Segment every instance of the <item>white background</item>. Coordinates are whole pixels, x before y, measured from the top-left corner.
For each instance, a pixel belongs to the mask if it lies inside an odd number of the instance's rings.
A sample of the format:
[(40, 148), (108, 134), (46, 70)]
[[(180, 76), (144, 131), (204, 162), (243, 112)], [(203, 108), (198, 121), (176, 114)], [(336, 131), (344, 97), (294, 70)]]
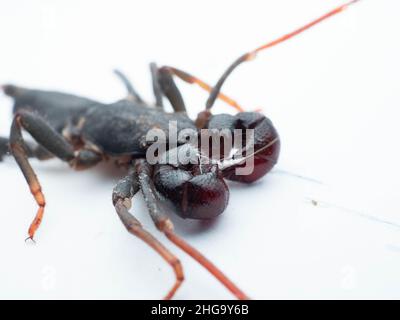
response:
[[(258, 60), (242, 65), (227, 82), (224, 91), (235, 98), (249, 110), (261, 107), (280, 132), (282, 143), (281, 159), (272, 173), (253, 185), (230, 184), (231, 198), (226, 212), (211, 225), (174, 219), (177, 232), (209, 257), (252, 298), (400, 298), (400, 170), (399, 136), (400, 80), (399, 0), (364, 0), (350, 9), (287, 43), (259, 55)], [(153, 101), (148, 65), (151, 61), (175, 66), (188, 71), (213, 84), (224, 70), (237, 56), (303, 24), (341, 3), (333, 0), (223, 1), (0, 1), (0, 82), (70, 92), (111, 103), (125, 95), (124, 88), (111, 72), (115, 66), (125, 70), (146, 100)], [(139, 240), (127, 233), (114, 212), (110, 199), (113, 186), (124, 173), (101, 166), (85, 172), (74, 172), (57, 160), (45, 162), (32, 161), (43, 187), (47, 200), (46, 215), (34, 246), (24, 243), (27, 229), (36, 211), (36, 206), (13, 159), (8, 158), (0, 167), (1, 180), (0, 189), (0, 298), (116, 298), (131, 299), (162, 298), (173, 283), (173, 273), (163, 260)], [(157, 232), (148, 216), (141, 195), (135, 198), (132, 212), (181, 258), (185, 269), (186, 281), (175, 297), (180, 299), (209, 298), (231, 299), (232, 295), (205, 271)], [(207, 95), (195, 87), (179, 82), (192, 117), (203, 108)], [(11, 121), (11, 100), (0, 96), (0, 133), (7, 136)], [(231, 112), (230, 108), (218, 103), (214, 112)], [(287, 172), (318, 180), (318, 183), (294, 177)], [(310, 199), (319, 201), (318, 206), (312, 206)]]

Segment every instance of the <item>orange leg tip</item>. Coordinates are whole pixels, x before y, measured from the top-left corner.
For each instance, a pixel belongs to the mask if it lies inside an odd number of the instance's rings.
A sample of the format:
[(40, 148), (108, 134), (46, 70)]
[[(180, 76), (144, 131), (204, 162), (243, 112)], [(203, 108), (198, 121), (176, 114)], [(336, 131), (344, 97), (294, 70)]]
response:
[(34, 222), (33, 222), (28, 231), (28, 238), (24, 241), (27, 241), (29, 238), (32, 242), (36, 243), (34, 239), (34, 237), (38, 228), (38, 225)]
[(176, 283), (175, 283), (173, 287), (170, 291), (164, 298), (164, 300), (171, 300), (177, 291), (179, 287), (180, 287), (182, 282), (178, 282)]
[(37, 229), (35, 225), (31, 225), (28, 231), (29, 238), (32, 238), (33, 239)]
[(239, 300), (249, 300), (249, 297), (242, 291), (228, 278), (211, 262), (198, 251), (184, 240), (177, 235), (173, 232), (169, 230), (165, 230), (164, 232), (168, 239), (171, 241), (195, 260), (199, 263), (206, 269), (222, 284)]

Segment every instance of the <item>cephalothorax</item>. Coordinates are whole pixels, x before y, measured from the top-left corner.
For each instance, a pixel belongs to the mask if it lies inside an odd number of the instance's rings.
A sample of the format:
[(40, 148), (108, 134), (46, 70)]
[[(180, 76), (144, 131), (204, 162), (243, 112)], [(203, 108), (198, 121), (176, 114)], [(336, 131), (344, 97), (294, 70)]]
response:
[[(161, 255), (172, 267), (176, 275), (176, 282), (165, 298), (171, 298), (184, 279), (182, 267), (178, 259), (163, 245), (144, 229), (136, 218), (129, 213), (131, 198), (141, 189), (150, 214), (157, 227), (170, 240), (206, 268), (239, 299), (249, 298), (214, 265), (195, 249), (174, 233), (173, 226), (165, 212), (171, 211), (184, 218), (199, 219), (213, 218), (225, 211), (229, 198), (229, 191), (224, 179), (248, 183), (255, 181), (269, 172), (278, 160), (280, 148), (279, 136), (270, 120), (258, 112), (244, 112), (236, 102), (219, 91), (231, 72), (241, 63), (253, 59), (258, 52), (289, 39), (331, 16), (340, 12), (357, 1), (352, 1), (331, 11), (301, 28), (243, 55), (229, 67), (214, 87), (187, 73), (172, 67), (159, 68), (154, 64), (150, 64), (156, 101), (155, 105), (146, 104), (121, 72), (115, 71), (128, 88), (128, 97), (112, 104), (106, 104), (69, 94), (27, 89), (11, 85), (2, 86), (4, 93), (14, 99), (14, 118), (9, 139), (0, 138), (0, 159), (10, 151), (16, 160), (27, 181), (31, 191), (39, 207), (37, 214), (30, 227), (28, 239), (32, 240), (42, 220), (46, 203), (39, 181), (27, 158), (34, 157), (43, 160), (55, 157), (69, 163), (72, 168), (80, 170), (91, 167), (104, 160), (114, 159), (119, 165), (127, 166), (128, 173), (113, 190), (112, 199), (117, 213), (128, 231), (142, 239)], [(252, 142), (244, 138), (234, 161), (221, 152), (219, 159), (205, 163), (175, 163), (161, 162), (151, 165), (146, 158), (146, 153), (152, 144), (145, 138), (148, 132), (155, 129), (168, 133), (170, 122), (176, 123), (177, 133), (191, 128), (201, 139), (201, 129), (226, 130), (233, 136), (236, 129), (255, 131)], [(194, 83), (211, 93), (205, 107), (194, 122), (187, 116), (184, 102), (173, 80), (174, 75), (189, 83)], [(240, 111), (234, 116), (226, 114), (212, 115), (211, 109), (217, 97)], [(244, 160), (250, 156), (254, 159), (254, 170), (245, 175), (238, 175), (236, 169), (244, 166)], [(172, 142), (167, 139), (165, 154), (188, 145), (185, 141), (177, 141), (177, 145), (172, 148)], [(27, 130), (38, 144), (26, 143), (22, 135), (21, 129)], [(164, 112), (162, 96), (167, 98), (174, 109), (173, 113)], [(244, 153), (250, 146), (253, 151), (248, 155)], [(199, 158), (210, 156), (199, 151)]]

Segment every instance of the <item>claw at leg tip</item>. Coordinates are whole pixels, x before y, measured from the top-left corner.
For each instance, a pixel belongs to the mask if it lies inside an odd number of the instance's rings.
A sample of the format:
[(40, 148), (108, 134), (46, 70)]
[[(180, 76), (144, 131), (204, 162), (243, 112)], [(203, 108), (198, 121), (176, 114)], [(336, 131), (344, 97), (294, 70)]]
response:
[(33, 237), (34, 236), (30, 236), (26, 238), (25, 241), (26, 243), (29, 239), (31, 242), (31, 243), (36, 244), (36, 242)]

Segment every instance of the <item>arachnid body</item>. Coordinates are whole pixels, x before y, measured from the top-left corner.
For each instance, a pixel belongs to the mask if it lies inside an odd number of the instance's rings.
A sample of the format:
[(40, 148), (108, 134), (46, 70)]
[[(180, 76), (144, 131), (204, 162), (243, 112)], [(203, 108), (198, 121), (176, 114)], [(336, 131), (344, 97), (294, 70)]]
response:
[[(239, 299), (249, 298), (214, 265), (195, 249), (174, 233), (173, 226), (166, 212), (173, 212), (184, 218), (199, 219), (211, 219), (222, 213), (228, 205), (229, 191), (224, 179), (250, 183), (259, 179), (269, 172), (278, 160), (280, 148), (279, 135), (269, 119), (258, 112), (244, 112), (236, 102), (220, 92), (223, 83), (233, 70), (243, 62), (252, 60), (259, 51), (269, 48), (289, 39), (320, 22), (342, 11), (357, 1), (352, 1), (333, 10), (303, 27), (240, 57), (225, 72), (215, 86), (211, 87), (196, 77), (173, 67), (157, 67), (154, 63), (150, 66), (156, 103), (152, 105), (145, 103), (123, 74), (117, 71), (118, 75), (125, 84), (129, 93), (127, 98), (111, 104), (106, 104), (68, 94), (27, 89), (11, 85), (2, 86), (4, 93), (14, 99), (14, 116), (9, 139), (0, 137), (0, 158), (10, 152), (17, 162), (39, 207), (28, 233), (32, 240), (43, 218), (46, 202), (38, 179), (29, 162), (30, 156), (43, 160), (55, 157), (66, 162), (74, 169), (81, 170), (92, 167), (104, 160), (112, 159), (128, 168), (128, 175), (114, 187), (112, 198), (116, 211), (127, 230), (144, 241), (162, 256), (172, 266), (177, 280), (165, 298), (171, 298), (184, 280), (183, 270), (179, 260), (162, 244), (142, 227), (139, 221), (129, 212), (131, 199), (138, 191), (142, 192), (150, 214), (157, 227), (171, 241), (191, 256), (206, 268)], [(165, 151), (157, 156), (167, 155), (174, 150), (180, 150), (189, 144), (184, 140), (172, 141), (169, 137), (171, 121), (175, 124), (177, 134), (190, 129), (199, 142), (202, 137), (202, 130), (226, 130), (231, 137), (235, 136), (236, 130), (253, 130), (253, 140), (244, 139), (237, 150), (235, 159), (231, 154), (232, 147), (218, 155), (217, 159), (204, 163), (201, 159), (211, 159), (209, 153), (195, 147), (195, 155), (200, 158), (199, 163), (173, 163), (163, 162), (151, 163), (148, 158), (148, 150), (156, 143), (145, 138), (154, 129), (164, 132), (167, 138)], [(173, 79), (174, 75), (187, 82), (196, 84), (211, 93), (204, 109), (193, 122), (187, 115), (185, 103)], [(213, 115), (211, 109), (217, 97), (240, 111), (234, 116), (225, 114)], [(246, 174), (238, 174), (237, 169), (244, 168), (244, 163), (250, 156), (253, 161), (252, 170)], [(163, 97), (167, 98), (174, 109), (174, 113), (166, 113), (163, 107)], [(38, 144), (26, 143), (22, 135), (22, 129), (28, 132)]]

